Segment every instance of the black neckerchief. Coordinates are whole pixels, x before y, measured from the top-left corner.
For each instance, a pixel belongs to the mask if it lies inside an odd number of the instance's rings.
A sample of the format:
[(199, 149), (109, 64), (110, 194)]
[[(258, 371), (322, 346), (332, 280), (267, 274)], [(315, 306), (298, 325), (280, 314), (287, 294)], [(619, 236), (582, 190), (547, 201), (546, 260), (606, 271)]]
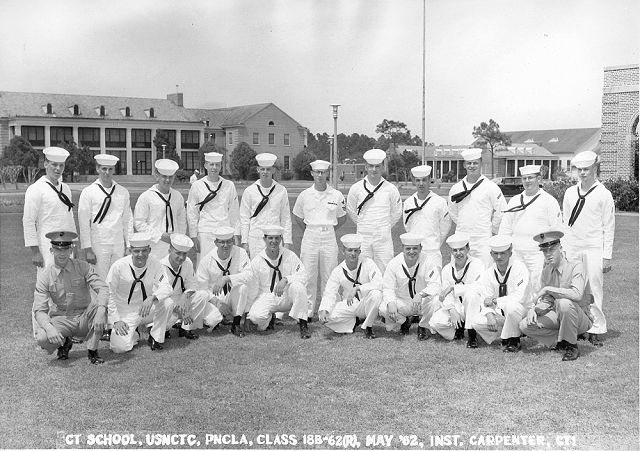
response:
[(433, 196), (428, 196), (425, 200), (421, 205), (418, 205), (418, 201), (417, 197), (413, 197), (415, 205), (415, 208), (411, 208), (404, 211), (407, 215), (405, 219), (405, 223), (406, 225), (408, 221), (411, 216), (418, 211), (422, 210), (423, 208), (431, 198)]
[(106, 196), (103, 200), (103, 202), (96, 216), (92, 222), (95, 223), (101, 224), (107, 213), (110, 207), (112, 199), (112, 196), (114, 192), (116, 187), (115, 182), (110, 192), (108, 192), (102, 185), (98, 183), (97, 185), (100, 189)]
[(266, 263), (273, 271), (270, 287), (270, 292), (273, 292), (276, 282), (276, 276), (278, 279), (278, 281), (282, 280), (282, 274), (279, 267), (282, 261), (283, 255), (281, 255), (276, 265), (272, 265), (265, 257), (264, 259)]
[[(353, 284), (352, 286), (355, 287), (362, 284), (359, 282), (359, 278), (362, 266), (361, 262), (358, 267), (356, 272), (355, 279), (350, 277), (349, 272), (343, 266), (343, 272), (347, 280)], [(359, 302), (360, 300), (359, 293), (355, 293), (355, 297)]]
[(419, 264), (417, 264), (413, 276), (410, 275), (408, 269), (403, 265), (402, 264), (402, 268), (406, 276), (409, 278), (408, 283), (408, 288), (411, 299), (413, 299), (416, 293), (415, 294), (416, 284), (416, 279), (417, 273), (419, 269)]
[(484, 178), (480, 178), (470, 189), (467, 189), (467, 187), (464, 181), (462, 181), (463, 187), (463, 191), (460, 192), (452, 195), (451, 197), (451, 201), (455, 203), (458, 203), (465, 199), (466, 197), (470, 195), (472, 191), (476, 188), (483, 182)]
[(276, 186), (275, 183), (274, 184), (270, 189), (266, 195), (263, 193), (261, 189), (259, 184), (256, 185), (260, 194), (262, 197), (255, 210), (251, 217), (252, 218), (256, 217), (262, 210), (266, 205), (269, 200), (269, 196), (271, 195), (274, 190)]
[(171, 227), (171, 232), (175, 231), (174, 226), (174, 222), (172, 210), (170, 203), (171, 197), (171, 192), (169, 192), (169, 196), (165, 199), (163, 195), (159, 192), (154, 190), (153, 192), (155, 192), (165, 204), (165, 220), (166, 232), (169, 233), (169, 224)]
[(524, 195), (522, 192), (520, 195), (520, 205), (511, 208), (504, 211), (502, 212), (504, 213), (508, 213), (522, 211), (524, 210), (534, 202), (541, 194), (542, 193), (539, 193), (533, 197), (530, 201), (525, 204), (524, 201)]
[(59, 192), (54, 185), (48, 181), (45, 182), (52, 188), (64, 205), (68, 207), (68, 211), (72, 211), (71, 210), (74, 206), (74, 205), (66, 194), (62, 192), (62, 185), (61, 183), (60, 190)]
[(503, 280), (501, 281), (497, 270), (494, 270), (495, 278), (499, 285), (498, 296), (498, 297), (502, 297), (507, 295), (507, 282), (510, 274), (511, 268), (510, 266), (507, 271)]
[(128, 304), (130, 303), (135, 287), (140, 282), (142, 295), (144, 301), (147, 297), (145, 286), (143, 280), (146, 274), (147, 270), (146, 268), (140, 276), (141, 277), (137, 277), (134, 268), (130, 266), (131, 271), (134, 278), (134, 280), (131, 286), (128, 298)]
[(206, 204), (214, 199), (217, 195), (220, 189), (222, 184), (222, 180), (220, 180), (220, 182), (216, 188), (215, 190), (212, 190), (206, 182), (207, 181), (203, 181), (205, 185), (209, 192), (204, 199), (200, 202), (195, 205), (199, 205), (199, 211), (203, 211), (202, 210)]
[(181, 265), (175, 273), (171, 267), (172, 266), (167, 266), (168, 269), (172, 275), (173, 275), (174, 279), (172, 283), (172, 288), (174, 288), (174, 290), (178, 280), (179, 279), (180, 279), (181, 289), (183, 293), (185, 290), (184, 280), (182, 276), (181, 275), (181, 271), (182, 267)]
[[(232, 259), (233, 258), (230, 258), (226, 268), (221, 265), (217, 260), (214, 260), (216, 263), (218, 267), (222, 272), (222, 276), (226, 276), (230, 275), (230, 267)], [(228, 281), (223, 287), (223, 292), (226, 296), (230, 290), (230, 285)]]
[(584, 195), (581, 196), (579, 186), (576, 186), (577, 189), (578, 199), (571, 213), (570, 218), (568, 222), (568, 227), (572, 227), (577, 219), (583, 208), (585, 203), (586, 196), (590, 194), (597, 186), (596, 184), (588, 190)]
[(384, 182), (384, 180), (379, 183), (374, 189), (370, 191), (367, 187), (366, 184), (366, 179), (363, 179), (363, 186), (367, 194), (363, 201), (358, 205), (357, 210), (357, 214), (359, 215), (361, 210), (365, 204), (367, 202), (371, 199), (372, 199), (375, 193), (378, 189), (380, 189)]
[[(470, 266), (470, 261), (468, 261), (464, 268), (463, 272), (460, 278), (457, 278), (455, 274), (455, 264), (456, 263), (452, 264), (452, 269), (451, 273), (455, 284), (464, 284), (464, 280), (463, 280)], [(459, 297), (460, 302), (464, 302), (461, 296), (459, 296)]]

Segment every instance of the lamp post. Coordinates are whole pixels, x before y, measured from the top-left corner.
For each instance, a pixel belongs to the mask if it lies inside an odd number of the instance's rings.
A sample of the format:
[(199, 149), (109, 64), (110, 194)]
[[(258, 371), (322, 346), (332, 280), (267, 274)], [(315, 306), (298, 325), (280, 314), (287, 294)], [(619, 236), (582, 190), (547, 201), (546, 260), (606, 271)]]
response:
[(334, 134), (332, 154), (332, 165), (331, 172), (332, 186), (337, 189), (338, 185), (338, 173), (337, 169), (338, 161), (338, 155), (337, 140), (338, 142), (337, 128), (338, 108), (341, 104), (331, 104), (333, 109), (334, 129)]
[(163, 159), (165, 158), (165, 154), (166, 144), (162, 144)]

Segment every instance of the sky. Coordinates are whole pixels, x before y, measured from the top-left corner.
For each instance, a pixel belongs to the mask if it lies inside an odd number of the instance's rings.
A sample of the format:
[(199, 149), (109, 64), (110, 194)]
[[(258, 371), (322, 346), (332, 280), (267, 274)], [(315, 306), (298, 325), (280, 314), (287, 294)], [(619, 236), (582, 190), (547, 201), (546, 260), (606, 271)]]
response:
[[(384, 118), (404, 122), (414, 135), (422, 136), (423, 98), (423, 48), (426, 55), (425, 100), (426, 141), (438, 144), (471, 144), (473, 126), (494, 118), (504, 131), (593, 127), (601, 127), (603, 67), (636, 64), (640, 61), (640, 1), (631, 0), (427, 0), (425, 16), (422, 0), (71, 0), (61, 1), (1, 0), (0, 5), (0, 90), (13, 91), (161, 98), (177, 90), (184, 93), (185, 107), (208, 108), (272, 102), (314, 133), (333, 132), (332, 103), (339, 103), (338, 133), (362, 133), (376, 137), (375, 128)], [(426, 16), (426, 39), (423, 47), (423, 20)]]

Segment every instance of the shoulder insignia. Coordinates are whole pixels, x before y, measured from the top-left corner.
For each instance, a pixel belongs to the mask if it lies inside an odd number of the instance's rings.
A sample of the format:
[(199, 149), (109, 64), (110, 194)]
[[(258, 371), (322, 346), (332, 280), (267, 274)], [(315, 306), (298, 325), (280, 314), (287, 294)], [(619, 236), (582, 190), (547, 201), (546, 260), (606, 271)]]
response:
[(518, 286), (520, 286), (523, 282), (523, 280), (520, 280), (517, 285)]

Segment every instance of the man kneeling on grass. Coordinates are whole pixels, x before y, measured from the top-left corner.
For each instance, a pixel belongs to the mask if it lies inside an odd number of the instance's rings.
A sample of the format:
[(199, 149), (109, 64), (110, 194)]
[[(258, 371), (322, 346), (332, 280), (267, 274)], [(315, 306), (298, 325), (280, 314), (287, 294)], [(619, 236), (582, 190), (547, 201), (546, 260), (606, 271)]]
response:
[(387, 331), (399, 331), (404, 335), (408, 334), (414, 316), (419, 317), (417, 340), (425, 340), (429, 337), (427, 333), (429, 322), (437, 306), (437, 297), (441, 291), (440, 270), (436, 257), (423, 253), (421, 244), (422, 236), (410, 233), (406, 233), (399, 236), (403, 246), (403, 252), (394, 257), (387, 266), (383, 278), (383, 300), (380, 306), (380, 315), (384, 317)]
[(343, 245), (345, 260), (332, 271), (326, 284), (319, 309), (319, 321), (337, 333), (353, 333), (361, 318), (365, 319), (360, 327), (365, 330), (365, 338), (374, 340), (375, 336), (372, 327), (378, 315), (379, 307), (382, 300), (382, 275), (379, 269), (371, 258), (361, 256), (361, 248), (363, 237), (356, 234), (349, 234), (342, 236), (341, 241)]
[[(54, 262), (38, 273), (34, 296), (33, 311), (38, 327), (36, 331), (36, 339), (39, 345), (51, 354), (57, 348), (58, 359), (67, 360), (72, 345), (71, 336), (86, 336), (89, 361), (93, 364), (100, 364), (105, 361), (99, 357), (97, 350), (99, 341), (106, 322), (106, 315), (108, 295), (108, 287), (95, 271), (93, 266), (84, 261), (70, 259), (72, 242), (77, 237), (77, 233), (66, 231), (56, 231), (45, 234), (50, 241)], [(97, 294), (92, 302), (89, 288)]]
[(250, 307), (247, 317), (252, 323), (256, 324), (259, 330), (273, 329), (275, 321), (275, 312), (288, 312), (289, 316), (298, 320), (301, 338), (306, 339), (310, 338), (307, 322), (308, 317), (306, 283), (307, 278), (304, 266), (296, 254), (289, 249), (280, 247), (284, 228), (277, 225), (266, 225), (261, 227), (264, 235), (266, 247), (252, 259), (251, 265), (254, 276), (248, 296)]
[(544, 255), (545, 260), (540, 280), (534, 298), (536, 303), (529, 310), (526, 318), (520, 322), (520, 328), (523, 333), (544, 345), (549, 346), (554, 350), (564, 351), (562, 361), (572, 361), (577, 359), (580, 355), (577, 344), (577, 336), (585, 333), (592, 327), (592, 320), (589, 315), (590, 305), (593, 301), (593, 296), (585, 288), (586, 283), (584, 267), (581, 262), (569, 262), (563, 252), (560, 240), (564, 235), (561, 231), (550, 231), (538, 234), (534, 237)]
[(527, 290), (529, 278), (527, 267), (519, 260), (512, 259), (512, 242), (510, 236), (496, 235), (489, 239), (490, 254), (494, 262), (482, 275), (469, 294), (477, 296), (481, 304), (481, 312), (471, 318), (471, 326), (489, 345), (500, 335), (504, 352), (518, 352), (521, 348), (519, 323), (525, 316), (530, 304), (530, 297)]

